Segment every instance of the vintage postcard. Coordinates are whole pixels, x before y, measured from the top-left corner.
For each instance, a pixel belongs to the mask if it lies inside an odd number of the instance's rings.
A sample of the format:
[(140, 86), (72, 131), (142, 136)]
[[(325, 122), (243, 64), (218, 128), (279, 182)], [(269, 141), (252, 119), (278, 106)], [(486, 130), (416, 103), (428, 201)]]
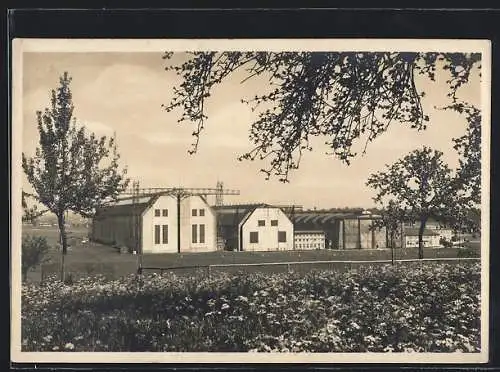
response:
[(12, 208), (11, 231), (12, 362), (126, 363), (131, 362), (191, 363), (479, 363), (488, 361), (489, 277), (489, 192), (491, 43), (487, 40), (393, 40), (385, 39), (259, 40), (169, 40), (15, 39), (12, 46)]

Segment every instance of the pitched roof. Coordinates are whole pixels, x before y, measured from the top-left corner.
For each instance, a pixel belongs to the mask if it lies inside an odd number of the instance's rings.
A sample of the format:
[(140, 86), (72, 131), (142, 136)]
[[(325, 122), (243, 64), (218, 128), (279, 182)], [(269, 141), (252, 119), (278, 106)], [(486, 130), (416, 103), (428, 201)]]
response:
[(237, 227), (241, 221), (258, 207), (267, 206), (263, 204), (243, 204), (239, 205), (231, 205), (217, 206), (213, 207), (216, 214), (218, 220), (218, 224), (224, 226), (232, 226)]
[(109, 204), (97, 209), (94, 218), (97, 219), (114, 216), (127, 216), (140, 215), (152, 205), (156, 200), (159, 196), (149, 196), (145, 197), (141, 197), (136, 199), (134, 204), (133, 199), (129, 198), (120, 199), (113, 203)]
[(234, 205), (214, 206), (213, 208), (216, 214), (218, 220), (218, 224), (222, 226), (233, 226), (237, 227), (241, 222), (255, 210), (258, 208), (275, 208), (282, 209), (268, 204), (262, 203), (257, 203), (255, 204), (240, 204)]
[(372, 214), (352, 213), (331, 212), (319, 211), (315, 212), (311, 211), (299, 212), (291, 216), (296, 230), (319, 230), (331, 227), (333, 225), (340, 220), (349, 219), (377, 219), (381, 216)]
[(272, 207), (271, 205), (263, 203), (245, 203), (243, 204), (236, 204), (217, 206), (213, 206), (214, 210), (219, 211), (227, 211), (238, 210), (242, 210), (259, 207)]
[(323, 234), (325, 233), (322, 229), (316, 228), (318, 229), (309, 229), (305, 230), (299, 229), (295, 229), (294, 232), (296, 234), (312, 234), (310, 233), (319, 234)]

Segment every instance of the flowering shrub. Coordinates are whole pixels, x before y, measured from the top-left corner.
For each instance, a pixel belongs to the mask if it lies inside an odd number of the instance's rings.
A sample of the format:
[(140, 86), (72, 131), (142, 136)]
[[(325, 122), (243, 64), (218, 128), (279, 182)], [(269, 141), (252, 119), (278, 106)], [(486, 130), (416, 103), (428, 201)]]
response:
[(108, 281), (103, 277), (79, 280), (70, 286), (51, 279), (38, 286), (26, 284), (22, 291), (22, 346), (24, 351), (199, 351), (336, 352), (398, 352), (405, 351), (428, 352), (476, 352), (480, 350), (480, 263), (463, 262), (459, 264), (439, 263), (419, 263), (399, 265), (368, 265), (343, 272), (327, 271), (311, 271), (307, 273), (253, 274), (232, 274), (218, 273), (209, 277), (202, 274), (179, 278), (172, 274), (141, 276), (132, 275), (115, 281)]

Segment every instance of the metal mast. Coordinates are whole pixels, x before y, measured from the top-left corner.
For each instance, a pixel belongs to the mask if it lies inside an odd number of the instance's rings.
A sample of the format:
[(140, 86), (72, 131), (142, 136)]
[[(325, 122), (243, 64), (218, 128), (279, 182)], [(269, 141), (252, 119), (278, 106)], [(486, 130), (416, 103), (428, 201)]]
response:
[(133, 225), (132, 234), (132, 243), (133, 249), (138, 255), (138, 272), (140, 273), (142, 270), (142, 247), (140, 244), (140, 238), (139, 234), (140, 230), (140, 217), (138, 213), (137, 205), (139, 200), (139, 182), (134, 180), (132, 187), (133, 188), (132, 193), (132, 221)]
[(216, 195), (216, 202), (222, 203), (223, 195), (240, 195), (240, 190), (223, 189), (223, 182), (218, 182), (216, 188), (195, 188), (173, 187), (165, 187), (139, 188), (139, 182), (135, 181), (133, 185), (132, 189), (125, 190), (121, 195), (124, 196), (131, 195), (134, 209), (133, 215), (134, 235), (134, 240), (136, 249), (139, 256), (139, 272), (141, 272), (142, 264), (142, 247), (140, 247), (140, 216), (137, 211), (136, 205), (139, 201), (139, 197), (161, 195), (171, 195), (177, 198), (177, 209), (178, 219), (177, 223), (178, 237), (178, 250), (180, 253), (180, 228), (181, 224), (180, 217), (180, 204), (182, 199), (192, 195), (198, 195), (203, 197), (206, 199), (208, 195)]
[(219, 181), (218, 180), (216, 187), (216, 196), (215, 205), (218, 206), (222, 206), (223, 204), (223, 193), (224, 191), (223, 186), (223, 182)]

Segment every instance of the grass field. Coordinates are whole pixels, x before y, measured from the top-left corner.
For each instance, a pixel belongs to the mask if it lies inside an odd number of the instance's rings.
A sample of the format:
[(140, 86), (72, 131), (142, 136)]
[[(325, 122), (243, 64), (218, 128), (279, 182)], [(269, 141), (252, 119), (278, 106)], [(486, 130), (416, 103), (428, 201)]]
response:
[[(325, 250), (303, 251), (257, 252), (225, 252), (152, 254), (142, 256), (142, 263), (145, 268), (158, 268), (213, 265), (218, 264), (252, 264), (259, 263), (300, 261), (342, 261), (353, 260), (357, 261), (390, 260), (391, 252), (388, 248), (377, 250)], [(88, 236), (87, 229), (73, 229), (68, 232), (68, 240), (70, 247), (66, 258), (67, 272), (77, 277), (99, 274), (105, 275), (112, 279), (121, 277), (136, 272), (139, 262), (139, 256), (130, 254), (120, 254), (112, 247), (95, 243), (82, 243), (82, 239)], [(23, 226), (23, 234), (45, 236), (54, 249), (49, 255), (50, 263), (44, 265), (42, 274), (41, 268), (31, 272), (28, 279), (32, 281), (38, 281), (44, 276), (58, 272), (60, 263), (60, 253), (58, 249), (58, 230), (54, 228)], [(424, 258), (455, 258), (460, 249), (454, 248), (429, 248), (424, 251)], [(288, 270), (287, 265), (282, 266), (252, 267), (224, 269), (226, 271), (251, 271), (282, 272)], [(395, 260), (418, 258), (418, 249), (396, 249), (395, 254)], [(314, 267), (323, 269), (332, 267), (332, 265), (319, 264), (294, 266), (294, 270), (304, 269), (308, 270)], [(186, 273), (191, 274), (195, 269), (174, 270), (179, 274)], [(345, 265), (337, 264), (334, 268), (340, 268)], [(475, 250), (480, 251), (477, 244)], [(158, 270), (146, 270), (149, 272)]]

